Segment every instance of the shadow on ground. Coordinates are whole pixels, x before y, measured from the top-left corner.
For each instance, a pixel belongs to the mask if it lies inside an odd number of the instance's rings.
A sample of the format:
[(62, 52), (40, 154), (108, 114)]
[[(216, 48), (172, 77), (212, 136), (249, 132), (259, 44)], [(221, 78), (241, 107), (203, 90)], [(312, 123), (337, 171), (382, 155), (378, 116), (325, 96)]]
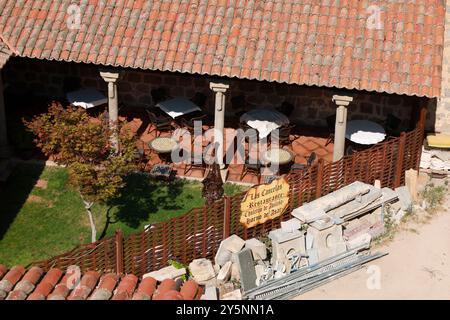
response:
[(42, 173), (45, 167), (43, 163), (30, 166), (16, 166), (6, 182), (0, 185), (0, 240), (2, 240), (9, 227), (26, 202), (31, 192)]
[(148, 221), (152, 214), (156, 214), (161, 210), (178, 210), (184, 207), (174, 200), (181, 194), (186, 183), (181, 180), (177, 179), (170, 182), (164, 182), (156, 180), (140, 174), (134, 174), (126, 177), (126, 187), (121, 191), (121, 196), (113, 200), (108, 203), (109, 209), (107, 213), (105, 226), (101, 234), (100, 239), (105, 236), (110, 225), (120, 222), (134, 229), (138, 228), (143, 222)]

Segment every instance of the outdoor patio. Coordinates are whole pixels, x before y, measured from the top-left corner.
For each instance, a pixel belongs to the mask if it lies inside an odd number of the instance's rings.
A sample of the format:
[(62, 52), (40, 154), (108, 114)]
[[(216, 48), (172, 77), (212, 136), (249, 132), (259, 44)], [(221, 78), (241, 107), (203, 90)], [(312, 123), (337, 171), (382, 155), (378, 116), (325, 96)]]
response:
[[(317, 155), (315, 161), (322, 159), (327, 162), (331, 162), (333, 157), (333, 141), (328, 141), (330, 133), (327, 128), (315, 127), (302, 127), (295, 128), (290, 136), (291, 143), (281, 148), (288, 150), (292, 155), (292, 163), (307, 165), (307, 159), (313, 152)], [(143, 146), (147, 160), (145, 166), (145, 171), (150, 171), (153, 166), (167, 161), (159, 156), (148, 144), (157, 137), (172, 137), (172, 131), (156, 131), (155, 125), (148, 122), (147, 118), (145, 113), (140, 113), (135, 111), (118, 116), (122, 120), (127, 120), (128, 126), (132, 132), (138, 135), (139, 145)], [(232, 163), (228, 167), (228, 172), (227, 181), (258, 184), (258, 176), (250, 172), (241, 178), (244, 168), (244, 164), (236, 164), (238, 156), (235, 156)], [(197, 167), (187, 168), (185, 164), (181, 163), (173, 163), (173, 168), (177, 176), (195, 178), (200, 179), (206, 176), (209, 167), (202, 169)], [(225, 149), (227, 150), (236, 134), (236, 128), (231, 128), (225, 127)], [(213, 126), (203, 125), (204, 132)], [(203, 141), (203, 146), (207, 145), (208, 141)]]

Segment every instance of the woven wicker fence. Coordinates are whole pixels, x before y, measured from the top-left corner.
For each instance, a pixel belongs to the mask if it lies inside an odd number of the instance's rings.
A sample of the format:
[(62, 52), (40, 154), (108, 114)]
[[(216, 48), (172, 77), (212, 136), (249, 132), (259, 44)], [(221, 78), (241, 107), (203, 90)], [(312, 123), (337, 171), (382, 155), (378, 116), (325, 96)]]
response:
[(138, 276), (168, 265), (169, 259), (185, 263), (200, 257), (213, 258), (222, 239), (232, 234), (236, 234), (245, 239), (260, 236), (279, 226), (281, 221), (289, 219), (291, 211), (302, 204), (334, 191), (355, 181), (371, 183), (378, 179), (383, 186), (394, 188), (404, 183), (404, 172), (411, 168), (418, 169), (423, 139), (423, 127), (420, 126), (411, 132), (403, 133), (400, 137), (387, 140), (364, 151), (353, 154), (333, 163), (326, 163), (322, 161), (302, 172), (288, 174), (286, 178), (290, 185), (289, 207), (283, 215), (252, 228), (245, 228), (240, 222), (240, 204), (246, 192), (230, 197), (225, 197), (217, 201), (212, 205), (193, 209), (181, 216), (149, 226), (147, 230), (123, 237), (119, 229), (114, 237), (107, 238), (92, 244), (81, 245), (71, 251), (48, 260), (32, 263), (47, 270), (53, 267), (65, 269), (70, 265), (76, 264), (84, 270), (93, 270), (112, 271), (120, 273), (132, 273)]

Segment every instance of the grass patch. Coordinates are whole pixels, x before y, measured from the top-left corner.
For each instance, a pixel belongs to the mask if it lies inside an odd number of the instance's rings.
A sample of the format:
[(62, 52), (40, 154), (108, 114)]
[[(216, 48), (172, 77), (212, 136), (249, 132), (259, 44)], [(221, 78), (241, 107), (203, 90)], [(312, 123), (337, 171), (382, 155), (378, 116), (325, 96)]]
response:
[[(0, 262), (9, 266), (20, 264), (25, 265), (33, 261), (44, 259), (69, 251), (77, 245), (90, 242), (90, 226), (81, 200), (75, 189), (70, 185), (67, 170), (63, 168), (47, 167), (31, 164), (20, 164), (15, 169), (0, 195), (2, 207), (0, 217)], [(99, 238), (113, 235), (116, 228), (121, 228), (125, 235), (142, 231), (145, 225), (166, 220), (183, 214), (192, 208), (205, 204), (201, 196), (202, 186), (200, 182), (177, 180), (170, 183), (155, 181), (144, 175), (133, 175), (127, 178), (128, 185), (120, 197), (107, 205), (95, 204), (93, 212)], [(241, 186), (225, 184), (226, 194), (232, 195), (245, 189)], [(34, 186), (39, 179), (45, 180), (49, 183), (45, 189)]]

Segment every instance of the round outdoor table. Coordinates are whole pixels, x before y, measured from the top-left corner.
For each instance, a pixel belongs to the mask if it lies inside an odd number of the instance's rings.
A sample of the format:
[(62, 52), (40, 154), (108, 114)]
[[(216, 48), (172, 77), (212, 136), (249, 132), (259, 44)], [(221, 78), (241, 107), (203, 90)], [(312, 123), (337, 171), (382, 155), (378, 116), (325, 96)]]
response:
[(164, 158), (162, 160), (167, 162), (167, 156), (170, 156), (171, 153), (178, 145), (177, 141), (169, 137), (159, 137), (154, 139), (149, 142), (149, 147), (156, 151), (160, 156)]
[(286, 171), (285, 168), (291, 163), (293, 158), (292, 154), (288, 151), (284, 149), (275, 148), (264, 152), (262, 157), (264, 161), (268, 163), (277, 164), (279, 167), (279, 171), (282, 172)]
[(245, 123), (252, 128), (257, 129), (258, 133), (260, 139), (267, 137), (272, 131), (284, 125), (289, 125), (289, 118), (283, 114), (273, 109), (258, 108), (249, 111), (244, 114), (240, 117), (240, 122)]
[(386, 135), (384, 128), (380, 125), (374, 122), (366, 120), (354, 120), (347, 123), (346, 132), (346, 138), (352, 142), (363, 145), (372, 145), (382, 141), (385, 139)]

